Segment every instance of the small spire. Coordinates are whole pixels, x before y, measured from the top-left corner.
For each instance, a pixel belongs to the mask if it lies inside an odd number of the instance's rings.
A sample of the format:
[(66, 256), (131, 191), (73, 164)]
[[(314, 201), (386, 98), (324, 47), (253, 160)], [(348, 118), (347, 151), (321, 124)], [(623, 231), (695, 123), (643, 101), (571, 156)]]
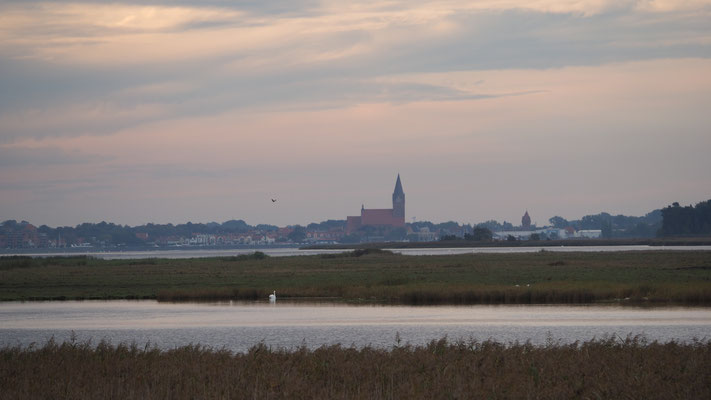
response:
[(395, 188), (394, 191), (394, 195), (404, 195), (404, 190), (403, 192), (400, 176), (398, 172)]

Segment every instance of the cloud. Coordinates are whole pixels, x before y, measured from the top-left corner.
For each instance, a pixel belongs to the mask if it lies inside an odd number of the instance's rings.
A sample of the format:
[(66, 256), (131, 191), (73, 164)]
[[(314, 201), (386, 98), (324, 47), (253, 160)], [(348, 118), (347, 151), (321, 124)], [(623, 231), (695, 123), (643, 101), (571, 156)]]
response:
[(30, 166), (37, 167), (50, 167), (58, 165), (69, 165), (94, 163), (106, 160), (106, 157), (90, 154), (75, 150), (70, 151), (57, 147), (46, 146), (38, 147), (22, 147), (14, 146), (8, 147), (4, 146), (0, 146), (0, 167), (26, 167)]
[(711, 57), (710, 1), (616, 1), (598, 0), (552, 1), (486, 0), (478, 2), (381, 1), (271, 2), (154, 2), (149, 7), (136, 1), (115, 3), (9, 2), (0, 6), (0, 95), (0, 143), (13, 143), (24, 139), (114, 134), (135, 126), (192, 116), (259, 110), (302, 110), (351, 106), (366, 103), (470, 100), (528, 93), (528, 89), (509, 87), (496, 92), (452, 86), (444, 80), (436, 83), (404, 79), (418, 75), (502, 69), (544, 69), (665, 58)]

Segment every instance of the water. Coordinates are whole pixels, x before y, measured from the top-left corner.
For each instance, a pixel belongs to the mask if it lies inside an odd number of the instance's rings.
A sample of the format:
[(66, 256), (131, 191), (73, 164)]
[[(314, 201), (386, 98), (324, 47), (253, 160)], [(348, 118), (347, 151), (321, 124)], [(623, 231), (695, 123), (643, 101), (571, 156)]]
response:
[[(186, 258), (227, 257), (254, 253), (256, 251), (262, 252), (272, 257), (299, 256), (340, 253), (351, 250), (338, 250), (322, 249), (304, 250), (293, 248), (230, 249), (201, 249), (127, 251), (80, 251), (4, 254), (2, 255), (22, 255), (38, 257), (56, 256), (85, 255), (103, 259), (173, 258), (171, 259)], [(661, 246), (632, 245), (628, 246), (583, 246), (517, 247), (483, 247), (461, 248), (422, 248), (400, 249), (385, 249), (404, 255), (446, 255), (486, 253), (490, 254), (503, 253), (534, 253), (542, 250), (554, 252), (603, 252), (626, 251), (648, 251), (652, 250), (661, 251), (677, 250), (682, 251), (711, 251), (711, 246)]]
[(69, 302), (0, 303), (0, 346), (43, 344), (51, 337), (60, 342), (68, 340), (73, 336), (79, 341), (122, 343), (150, 344), (165, 349), (194, 344), (242, 352), (261, 342), (274, 348), (293, 349), (302, 346), (316, 348), (323, 345), (340, 344), (345, 346), (389, 348), (397, 344), (396, 337), (404, 344), (420, 345), (446, 336), (450, 340), (494, 340), (504, 343), (530, 341), (535, 344), (544, 344), (550, 341), (568, 343), (612, 336), (643, 335), (649, 340), (687, 342), (696, 339), (711, 340), (711, 310), (706, 308), (665, 307), (648, 309), (616, 306), (442, 306), (422, 307), (400, 306), (354, 306), (337, 304), (261, 303), (174, 304), (151, 301), (84, 301)]
[(561, 252), (606, 252), (629, 251), (667, 251), (671, 250), (684, 251), (711, 251), (711, 246), (659, 246), (637, 245), (622, 245), (618, 246), (549, 246), (545, 247), (541, 246), (527, 247), (485, 247), (463, 248), (436, 248), (388, 249), (388, 250), (405, 255), (444, 255), (467, 254), (476, 254), (480, 253), (493, 254), (535, 253), (540, 251)]

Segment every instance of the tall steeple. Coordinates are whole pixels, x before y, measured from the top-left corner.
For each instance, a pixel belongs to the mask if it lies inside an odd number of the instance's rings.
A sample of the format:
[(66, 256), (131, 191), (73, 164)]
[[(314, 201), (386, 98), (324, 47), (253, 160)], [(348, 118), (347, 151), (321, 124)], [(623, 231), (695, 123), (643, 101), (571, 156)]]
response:
[(392, 196), (393, 208), (393, 217), (402, 218), (404, 221), (405, 213), (405, 195), (402, 186), (399, 173), (396, 182), (394, 191)]
[(527, 209), (523, 217), (522, 218), (522, 227), (528, 229), (531, 227), (531, 219), (529, 215)]

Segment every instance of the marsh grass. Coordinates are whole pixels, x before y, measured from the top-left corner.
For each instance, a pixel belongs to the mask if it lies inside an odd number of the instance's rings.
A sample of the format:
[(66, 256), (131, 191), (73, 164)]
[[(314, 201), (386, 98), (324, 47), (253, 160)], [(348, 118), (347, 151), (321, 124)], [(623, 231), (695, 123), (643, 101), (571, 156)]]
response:
[(150, 346), (98, 344), (70, 342), (59, 344), (51, 341), (40, 347), (0, 349), (0, 396), (4, 399), (35, 399), (58, 398), (85, 399), (186, 399), (205, 398), (384, 399), (400, 398), (417, 399), (479, 398), (484, 399), (567, 399), (571, 398), (644, 399), (711, 399), (711, 345), (707, 340), (685, 344), (648, 342), (638, 337), (608, 338), (573, 344), (548, 343), (542, 346), (515, 343), (506, 345), (491, 341), (448, 342), (445, 337), (423, 346), (397, 345), (387, 350), (368, 347), (358, 349), (334, 345), (311, 350), (303, 348), (293, 350), (273, 349), (259, 343), (244, 354), (192, 345), (168, 350), (159, 350)]
[(632, 303), (672, 303), (702, 305), (711, 305), (711, 251), (652, 251), (581, 253), (557, 253), (548, 251), (524, 254), (472, 254), (441, 256), (405, 256), (379, 250), (365, 249), (341, 254), (289, 257), (266, 257), (258, 254), (232, 257), (189, 259), (104, 260), (87, 257), (54, 257), (46, 258), (0, 257), (0, 300), (105, 299), (134, 298), (150, 298), (164, 301), (263, 300), (275, 289), (282, 298), (326, 298), (352, 302), (376, 302), (414, 304), (522, 304), (611, 302)]

